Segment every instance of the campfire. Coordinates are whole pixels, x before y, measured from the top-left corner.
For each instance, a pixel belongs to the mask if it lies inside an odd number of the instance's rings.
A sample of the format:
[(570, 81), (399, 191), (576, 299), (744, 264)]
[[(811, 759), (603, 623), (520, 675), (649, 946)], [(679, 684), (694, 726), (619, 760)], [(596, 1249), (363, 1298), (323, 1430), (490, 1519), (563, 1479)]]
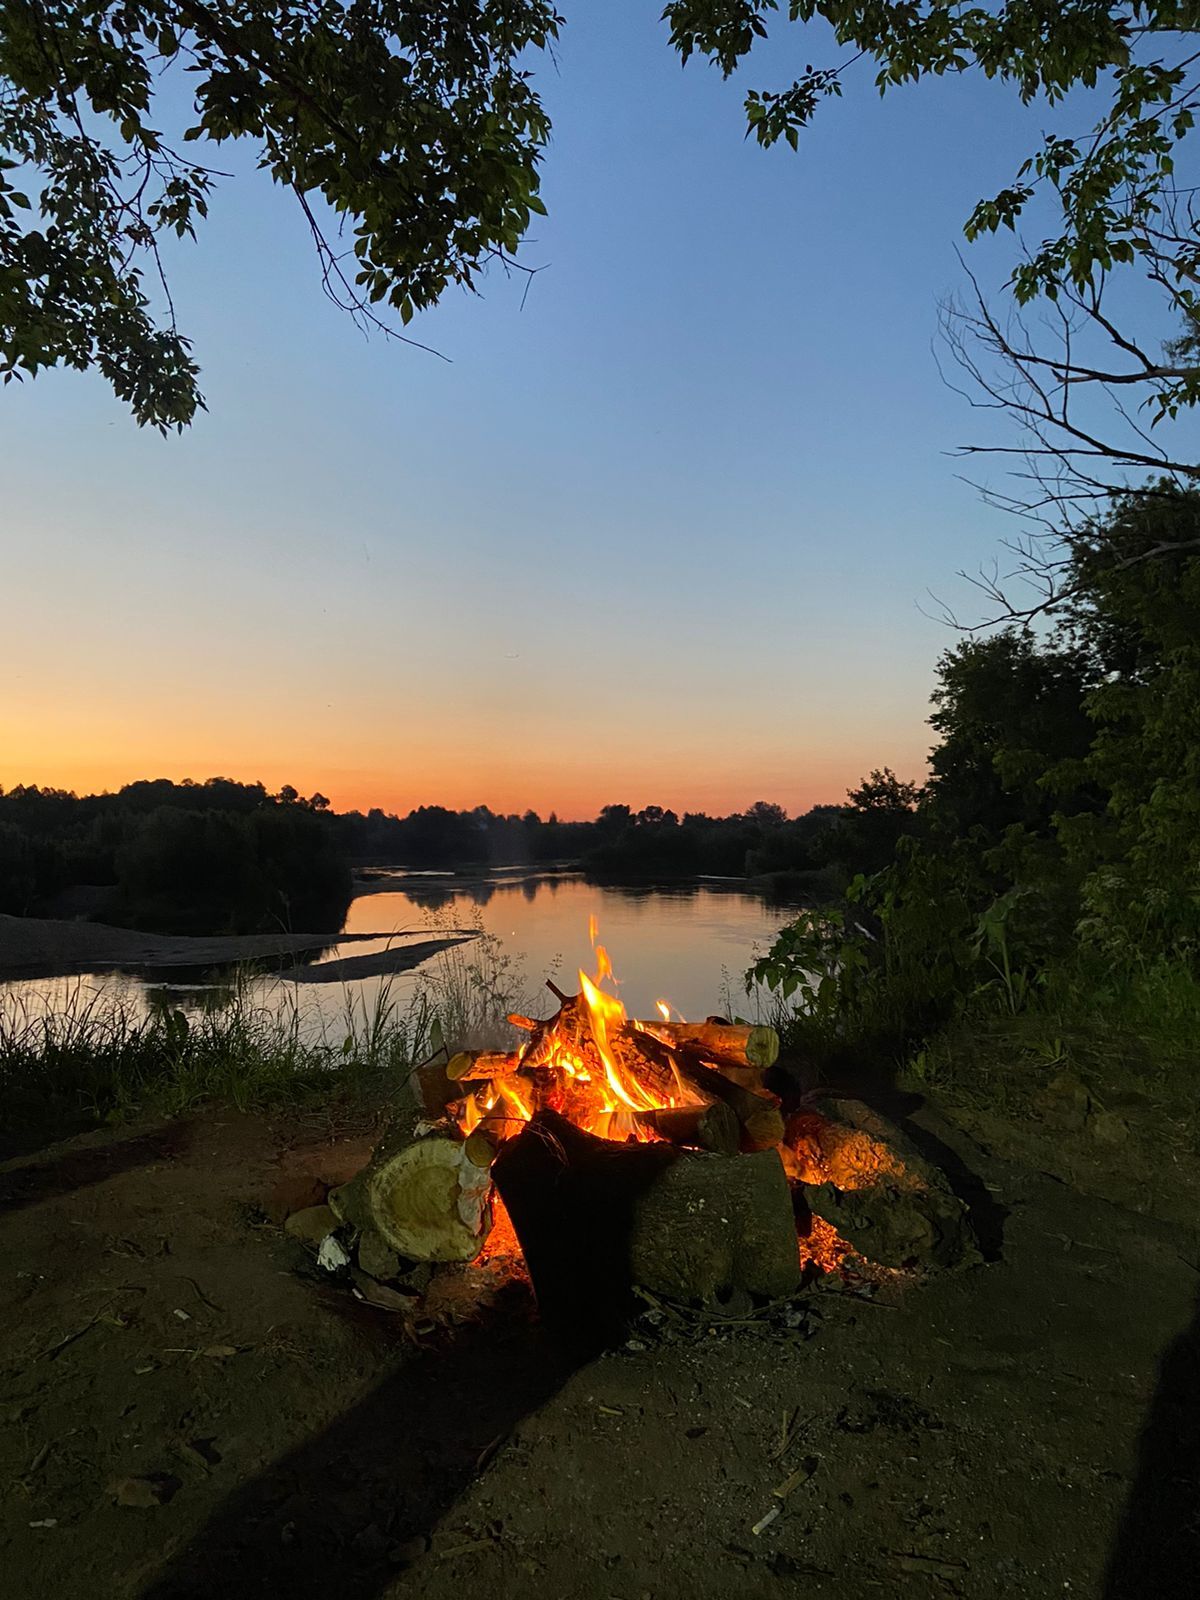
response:
[(622, 1002), (600, 986), (614, 975), (605, 947), (596, 945), (597, 972), (594, 979), (579, 971), (579, 993), (573, 996), (550, 984), (560, 1004), (555, 1016), (539, 1022), (515, 1013), (507, 1020), (529, 1036), (514, 1052), (465, 1052), (455, 1055), (446, 1068), (447, 1079), (462, 1086), (465, 1095), (447, 1107), (479, 1157), (486, 1161), (540, 1111), (554, 1110), (579, 1129), (611, 1141), (665, 1142), (729, 1154), (739, 1148), (753, 1151), (779, 1146), (784, 1130), (778, 1099), (763, 1087), (763, 1076), (779, 1056), (779, 1037), (770, 1027), (735, 1025), (715, 1017), (701, 1023), (671, 1022), (671, 1005), (660, 999), (654, 1020), (629, 1020)]
[(775, 1029), (715, 1017), (687, 1023), (663, 1000), (652, 1018), (631, 1019), (613, 991), (613, 967), (592, 923), (596, 973), (581, 972), (575, 995), (549, 984), (558, 1005), (549, 1018), (508, 1017), (524, 1038), (511, 1050), (467, 1050), (426, 1062), (419, 1075), (427, 1115), (414, 1129), (400, 1122), (383, 1138), (366, 1170), (329, 1198), (335, 1215), (378, 1260), (381, 1246), (405, 1262), (469, 1262), (485, 1254), (492, 1229), (515, 1234), (545, 1318), (616, 1329), (635, 1292), (689, 1304), (738, 1308), (795, 1294), (804, 1275), (873, 1259), (887, 1266), (947, 1265), (970, 1254), (970, 1231), (961, 1205), (905, 1139), (860, 1104), (809, 1094), (785, 1117), (782, 1097), (767, 1081), (781, 1048)]

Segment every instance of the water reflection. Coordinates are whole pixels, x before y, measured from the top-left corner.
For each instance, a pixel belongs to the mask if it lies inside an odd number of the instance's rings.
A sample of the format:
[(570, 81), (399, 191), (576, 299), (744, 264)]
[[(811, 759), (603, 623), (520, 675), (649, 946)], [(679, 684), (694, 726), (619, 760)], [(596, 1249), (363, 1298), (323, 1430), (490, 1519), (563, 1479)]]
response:
[[(624, 885), (590, 883), (577, 873), (502, 873), (459, 879), (447, 874), (379, 873), (369, 893), (359, 895), (350, 906), (343, 932), (381, 934), (380, 939), (334, 946), (319, 955), (318, 963), (385, 950), (396, 934), (420, 938), (438, 930), (476, 925), (501, 939), (505, 951), (524, 964), (531, 1004), (537, 1005), (545, 978), (557, 974), (570, 983), (578, 966), (593, 967), (588, 938), (589, 916), (595, 916), (615, 966), (621, 997), (631, 1015), (653, 1015), (654, 1002), (662, 996), (688, 1018), (747, 1008), (741, 981), (745, 968), (795, 910), (772, 902), (735, 881)], [(0, 984), (0, 999), (28, 1014), (60, 1013), (83, 996), (91, 1004), (114, 1004), (144, 1015), (161, 1006), (193, 1013), (228, 1006), (241, 982), (254, 1005), (303, 1009), (313, 1028), (334, 1040), (344, 1036), (347, 1005), (369, 1013), (382, 993), (402, 1009), (420, 982), (420, 971), (323, 987), (291, 984), (274, 977), (173, 969), (170, 973), (85, 975)]]
[[(625, 1006), (633, 1015), (652, 1014), (654, 1000), (663, 995), (685, 1015), (701, 1017), (726, 1007), (730, 990), (734, 1008), (746, 1006), (740, 977), (758, 949), (764, 947), (794, 911), (748, 891), (743, 883), (723, 880), (665, 884), (614, 885), (588, 882), (579, 874), (541, 874), (515, 880), (500, 875), (439, 888), (437, 911), (449, 925), (465, 922), (477, 911), (486, 930), (499, 936), (508, 950), (523, 958), (533, 988), (549, 974), (592, 964), (587, 934), (589, 916), (595, 915), (615, 965)], [(412, 928), (414, 910), (429, 906), (430, 882), (395, 877), (385, 890), (355, 899), (346, 922), (346, 932)], [(381, 947), (369, 943), (355, 947), (362, 952)]]

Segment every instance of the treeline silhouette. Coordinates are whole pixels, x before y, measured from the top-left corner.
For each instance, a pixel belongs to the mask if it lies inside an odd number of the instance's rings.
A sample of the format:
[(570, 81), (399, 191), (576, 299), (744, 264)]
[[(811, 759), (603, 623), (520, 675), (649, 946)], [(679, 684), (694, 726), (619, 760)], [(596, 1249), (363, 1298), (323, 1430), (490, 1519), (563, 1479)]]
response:
[(663, 879), (708, 875), (753, 878), (784, 894), (837, 888), (853, 870), (871, 870), (888, 859), (909, 814), (907, 788), (888, 774), (875, 774), (891, 801), (882, 807), (868, 783), (842, 806), (823, 805), (793, 819), (779, 806), (761, 801), (725, 817), (608, 804), (592, 821), (566, 821), (529, 812), (502, 815), (485, 806), (459, 811), (424, 805), (402, 817), (381, 811), (333, 813), (326, 797), (219, 778), (197, 781), (139, 780), (112, 794), (85, 796), (31, 785), (0, 792), (0, 911), (17, 914), (90, 915), (142, 927), (180, 932), (238, 932), (287, 927), (308, 932), (338, 927), (351, 895), (351, 866), (392, 865), (423, 869), (480, 869), (504, 866), (578, 865), (597, 877)]
[(762, 879), (767, 887), (794, 889), (840, 883), (852, 871), (871, 870), (889, 859), (911, 804), (910, 788), (887, 773), (872, 776), (886, 788), (890, 781), (901, 795), (896, 809), (860, 803), (868, 785), (850, 795), (845, 806), (821, 805), (792, 820), (781, 806), (759, 800), (740, 813), (719, 817), (649, 806), (637, 811), (624, 804), (607, 804), (593, 821), (563, 822), (553, 813), (544, 821), (535, 811), (501, 816), (483, 805), (465, 812), (436, 806), (420, 807), (401, 818), (375, 809), (365, 814), (353, 812), (332, 817), (336, 835), (356, 864), (395, 864), (426, 869), (561, 864), (578, 865), (595, 877), (663, 879), (708, 875)]
[(106, 919), (149, 929), (176, 932), (248, 932), (289, 927), (302, 932), (339, 927), (351, 896), (351, 873), (320, 794), (305, 800), (289, 786), (273, 795), (263, 786), (214, 777), (204, 782), (138, 781), (113, 794), (80, 796), (64, 791), (25, 785), (0, 794), (0, 912), (59, 915), (100, 914)]

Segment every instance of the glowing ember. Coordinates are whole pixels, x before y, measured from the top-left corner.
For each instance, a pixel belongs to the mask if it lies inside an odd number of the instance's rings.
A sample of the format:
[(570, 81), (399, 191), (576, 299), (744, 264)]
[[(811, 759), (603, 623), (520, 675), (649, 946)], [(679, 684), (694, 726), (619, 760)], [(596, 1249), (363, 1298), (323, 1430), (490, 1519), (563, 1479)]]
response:
[(790, 1179), (812, 1185), (830, 1183), (843, 1192), (870, 1187), (885, 1178), (901, 1187), (910, 1186), (917, 1182), (892, 1150), (860, 1129), (838, 1126), (815, 1112), (801, 1111), (788, 1119), (782, 1156)]
[(822, 1272), (833, 1272), (842, 1267), (848, 1258), (854, 1255), (853, 1247), (837, 1233), (832, 1226), (819, 1217), (813, 1216), (809, 1233), (800, 1237), (800, 1255), (802, 1267), (815, 1266)]
[(492, 1193), (492, 1227), (480, 1253), (476, 1258), (476, 1265), (482, 1265), (492, 1261), (503, 1260), (516, 1270), (524, 1271), (524, 1260), (520, 1245), (507, 1210), (498, 1194)]

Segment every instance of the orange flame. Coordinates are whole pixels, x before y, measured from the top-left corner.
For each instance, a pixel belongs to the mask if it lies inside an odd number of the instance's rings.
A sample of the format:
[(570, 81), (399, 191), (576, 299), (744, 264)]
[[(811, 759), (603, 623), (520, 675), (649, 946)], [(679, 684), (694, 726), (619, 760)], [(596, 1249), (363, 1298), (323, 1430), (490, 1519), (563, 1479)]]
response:
[(614, 1057), (609, 1039), (609, 1024), (618, 1027), (626, 1020), (625, 1008), (619, 1000), (604, 993), (580, 970), (581, 993), (587, 1007), (593, 1040), (603, 1065), (608, 1086), (617, 1101), (634, 1111), (654, 1109), (662, 1103), (651, 1096), (633, 1076), (623, 1071)]
[[(491, 1127), (501, 1118), (518, 1124), (529, 1120), (540, 1107), (557, 1109), (582, 1128), (608, 1139), (653, 1140), (659, 1135), (639, 1120), (639, 1113), (688, 1103), (697, 1097), (669, 1056), (654, 1068), (621, 1037), (629, 1021), (620, 998), (600, 986), (616, 980), (607, 950), (599, 943), (596, 917), (589, 917), (589, 939), (595, 953), (596, 975), (579, 972), (579, 1000), (565, 1002), (558, 1020), (541, 1024), (515, 1012), (509, 1020), (529, 1035), (510, 1058), (510, 1065), (489, 1081), (462, 1086), (469, 1091), (454, 1112), (463, 1131), (469, 1134), (489, 1112)], [(670, 1007), (662, 1000), (657, 1007), (666, 1020)]]
[(498, 1096), (503, 1102), (506, 1110), (516, 1119), (527, 1121), (531, 1120), (533, 1113), (532, 1105), (517, 1086), (515, 1080), (503, 1080), (497, 1084)]

